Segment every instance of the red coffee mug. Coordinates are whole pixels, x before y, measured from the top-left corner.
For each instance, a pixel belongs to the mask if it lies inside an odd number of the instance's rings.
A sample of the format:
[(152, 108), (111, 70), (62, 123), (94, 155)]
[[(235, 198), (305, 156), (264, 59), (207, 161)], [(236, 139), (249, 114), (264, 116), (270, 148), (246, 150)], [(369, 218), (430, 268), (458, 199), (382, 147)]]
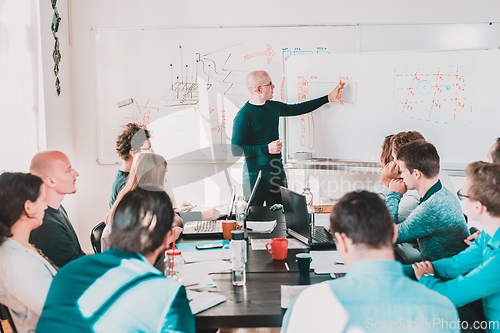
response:
[[(278, 260), (282, 260), (286, 259), (288, 250), (288, 239), (284, 238), (273, 238), (270, 243), (266, 243), (266, 248), (269, 253), (272, 254), (273, 259)], [(269, 247), (270, 244), (271, 250)]]

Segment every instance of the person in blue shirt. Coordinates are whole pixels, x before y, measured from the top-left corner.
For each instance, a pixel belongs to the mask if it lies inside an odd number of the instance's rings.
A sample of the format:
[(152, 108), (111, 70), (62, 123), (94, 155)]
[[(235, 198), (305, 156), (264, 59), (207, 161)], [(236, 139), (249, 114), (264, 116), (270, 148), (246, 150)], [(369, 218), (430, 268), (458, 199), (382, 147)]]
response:
[(160, 187), (154, 186), (139, 187), (124, 195), (115, 212), (113, 226), (110, 236), (110, 249), (99, 254), (82, 257), (66, 265), (56, 275), (50, 288), (35, 332), (185, 332), (192, 333), (196, 332), (194, 317), (191, 311), (184, 286), (172, 279), (166, 277), (153, 266), (158, 255), (167, 248), (172, 239), (171, 230), (174, 213), (169, 197)]
[[(386, 204), (393, 218), (397, 222), (398, 234), (396, 244), (417, 240), (423, 260), (435, 260), (450, 257), (467, 248), (464, 239), (470, 236), (459, 200), (439, 181), (440, 159), (436, 149), (431, 143), (423, 141), (415, 141), (402, 146), (397, 152), (396, 160), (401, 171), (401, 179), (391, 179), (389, 186), (389, 193), (386, 200)], [(406, 191), (416, 189), (421, 198), (418, 205), (403, 222), (398, 223), (398, 209), (400, 201)]]
[[(402, 265), (395, 260), (392, 245), (397, 237), (397, 229), (383, 201), (377, 194), (365, 191), (348, 193), (335, 205), (330, 218), (331, 231), (335, 239), (337, 250), (349, 270), (346, 276), (307, 288), (295, 298), (285, 314), (281, 332), (286, 333), (305, 332), (341, 332), (358, 329), (367, 332), (459, 332), (457, 312), (451, 301), (439, 294), (428, 289), (403, 275)], [(308, 330), (303, 328), (303, 322), (315, 326)], [(339, 301), (344, 309), (337, 310)]]
[[(478, 326), (471, 329), (475, 330), (484, 329), (488, 332), (500, 332), (500, 188), (500, 164), (491, 164), (484, 162), (473, 162), (466, 168), (466, 180), (458, 195), (463, 200), (468, 216), (472, 219), (480, 222), (484, 229), (467, 249), (452, 257), (431, 262), (427, 261), (414, 264), (413, 269), (416, 277), (420, 283), (450, 299), (456, 307), (461, 307), (472, 302), (482, 299), (484, 310), (485, 321), (477, 321), (470, 324)], [(480, 318), (483, 313), (475, 313), (472, 317)], [(473, 308), (477, 311), (477, 307)]]

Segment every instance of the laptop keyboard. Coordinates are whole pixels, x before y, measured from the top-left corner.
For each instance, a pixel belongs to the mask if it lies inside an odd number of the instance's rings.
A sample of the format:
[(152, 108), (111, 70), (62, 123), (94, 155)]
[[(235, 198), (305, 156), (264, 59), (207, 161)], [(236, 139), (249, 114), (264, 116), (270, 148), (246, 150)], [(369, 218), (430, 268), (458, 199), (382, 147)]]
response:
[(211, 221), (197, 221), (197, 223), (194, 229), (195, 232), (200, 233), (205, 233), (216, 232), (216, 222), (218, 221), (213, 220)]
[(333, 239), (332, 237), (327, 230), (323, 227), (315, 227), (314, 230), (312, 237), (315, 242), (318, 243), (323, 243), (332, 241)]

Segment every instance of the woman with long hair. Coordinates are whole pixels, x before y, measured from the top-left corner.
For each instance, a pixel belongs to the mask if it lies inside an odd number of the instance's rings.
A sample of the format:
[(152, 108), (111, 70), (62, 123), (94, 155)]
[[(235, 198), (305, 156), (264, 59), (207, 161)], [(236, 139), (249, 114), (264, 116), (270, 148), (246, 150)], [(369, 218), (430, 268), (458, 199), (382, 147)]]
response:
[[(109, 213), (106, 218), (106, 226), (102, 234), (101, 243), (102, 252), (110, 247), (108, 239), (113, 222), (113, 216), (119, 203), (125, 194), (138, 187), (153, 185), (162, 188), (164, 187), (165, 177), (167, 170), (167, 161), (160, 155), (153, 152), (143, 152), (135, 156), (127, 182), (119, 192), (113, 205)], [(175, 228), (176, 239), (182, 231), (182, 219), (175, 214), (173, 224)]]
[(37, 176), (27, 173), (16, 173), (4, 172), (0, 177), (0, 272), (0, 302), (9, 308), (14, 323), (18, 332), (34, 332), (44, 304), (51, 282), (57, 270), (42, 253), (29, 243), (29, 237), (32, 230), (40, 226), (43, 222), (44, 213), (47, 206), (45, 202), (45, 189), (42, 179)]

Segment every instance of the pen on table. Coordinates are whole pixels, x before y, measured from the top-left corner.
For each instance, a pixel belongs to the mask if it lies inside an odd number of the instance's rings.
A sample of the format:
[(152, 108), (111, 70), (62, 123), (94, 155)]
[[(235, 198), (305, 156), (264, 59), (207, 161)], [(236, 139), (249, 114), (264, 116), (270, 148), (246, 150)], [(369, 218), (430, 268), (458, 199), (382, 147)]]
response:
[(199, 285), (199, 283), (192, 283), (194, 284), (185, 285), (184, 287), (186, 288), (194, 286)]
[(334, 262), (334, 265), (344, 265), (344, 263), (342, 262)]
[(289, 267), (287, 263), (287, 262), (284, 263), (286, 269), (288, 270), (286, 271), (290, 271)]
[(248, 228), (247, 226), (246, 230), (249, 231), (253, 231), (253, 229), (252, 228)]

